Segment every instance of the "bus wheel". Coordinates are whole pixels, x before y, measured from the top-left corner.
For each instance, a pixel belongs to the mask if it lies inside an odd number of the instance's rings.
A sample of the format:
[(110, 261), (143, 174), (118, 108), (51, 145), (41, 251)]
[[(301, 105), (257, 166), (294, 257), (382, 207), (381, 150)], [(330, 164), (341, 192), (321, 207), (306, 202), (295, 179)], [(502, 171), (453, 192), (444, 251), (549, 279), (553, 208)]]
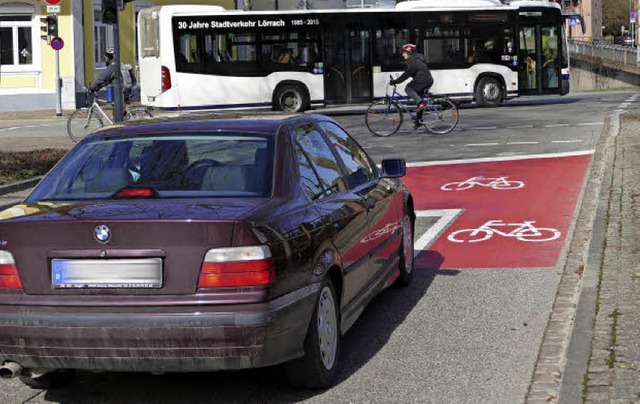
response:
[(478, 105), (485, 107), (496, 107), (503, 99), (501, 83), (496, 78), (490, 77), (483, 77), (478, 83), (475, 90), (475, 100)]
[(303, 112), (307, 107), (309, 103), (309, 98), (305, 90), (299, 86), (294, 84), (287, 84), (278, 88), (274, 96), (274, 101), (273, 105), (274, 109), (287, 112)]

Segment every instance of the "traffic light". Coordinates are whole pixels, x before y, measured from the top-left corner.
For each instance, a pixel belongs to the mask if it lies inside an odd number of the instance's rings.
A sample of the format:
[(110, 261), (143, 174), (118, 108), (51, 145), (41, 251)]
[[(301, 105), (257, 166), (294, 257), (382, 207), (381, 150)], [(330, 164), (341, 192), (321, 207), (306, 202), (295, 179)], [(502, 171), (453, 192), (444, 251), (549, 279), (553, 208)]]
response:
[(58, 23), (57, 16), (55, 15), (49, 15), (46, 17), (47, 27), (47, 32), (50, 37), (57, 37), (58, 35)]
[(41, 30), (45, 35), (41, 35), (41, 39), (49, 41), (53, 37), (58, 37), (58, 23), (56, 15), (49, 15), (40, 19), (44, 25), (41, 26)]
[(101, 10), (102, 22), (105, 24), (117, 24), (118, 16), (118, 0), (101, 0)]
[(41, 35), (41, 39), (47, 41), (49, 40), (48, 31), (47, 17), (43, 17), (41, 18), (40, 19), (42, 24), (41, 27), (42, 34)]
[(132, 2), (134, 0), (101, 0), (101, 8), (102, 22), (106, 24), (117, 24), (118, 18), (118, 10), (123, 11), (125, 8), (126, 3)]

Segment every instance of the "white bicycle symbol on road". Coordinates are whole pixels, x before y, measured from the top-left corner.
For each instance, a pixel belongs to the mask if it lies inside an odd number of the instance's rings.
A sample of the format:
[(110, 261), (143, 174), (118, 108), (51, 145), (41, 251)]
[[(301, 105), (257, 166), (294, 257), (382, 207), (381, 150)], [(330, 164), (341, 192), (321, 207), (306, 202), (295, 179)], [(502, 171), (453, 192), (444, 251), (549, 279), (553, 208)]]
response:
[(510, 190), (523, 188), (525, 185), (523, 181), (509, 180), (508, 181), (506, 176), (494, 178), (487, 178), (480, 176), (470, 178), (464, 181), (447, 183), (441, 186), (441, 190), (446, 191), (460, 191), (467, 190), (475, 186), (489, 187), (496, 190)]
[[(560, 238), (561, 231), (551, 228), (538, 228), (534, 226), (535, 221), (524, 221), (521, 223), (506, 223), (501, 220), (490, 220), (476, 229), (463, 229), (453, 232), (448, 235), (448, 240), (452, 242), (461, 243), (467, 242), (471, 243), (485, 241), (491, 238), (495, 234), (505, 237), (514, 237), (520, 241), (529, 242), (539, 242), (550, 241)], [(496, 229), (496, 227), (506, 227), (511, 225), (514, 229), (508, 232)]]

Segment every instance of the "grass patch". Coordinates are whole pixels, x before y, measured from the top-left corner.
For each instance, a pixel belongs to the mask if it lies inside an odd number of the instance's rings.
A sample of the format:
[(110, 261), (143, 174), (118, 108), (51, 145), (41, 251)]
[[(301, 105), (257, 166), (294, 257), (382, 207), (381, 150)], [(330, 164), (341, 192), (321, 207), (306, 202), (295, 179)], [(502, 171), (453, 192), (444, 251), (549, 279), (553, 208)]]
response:
[(0, 151), (0, 185), (4, 185), (44, 175), (67, 153), (68, 150), (47, 148), (47, 149), (24, 151)]
[(609, 351), (610, 351), (607, 362), (610, 369), (612, 369), (616, 362), (616, 358), (615, 349), (617, 341), (617, 336), (618, 320), (619, 314), (616, 308), (610, 316), (613, 318), (613, 322), (610, 334), (610, 346)]

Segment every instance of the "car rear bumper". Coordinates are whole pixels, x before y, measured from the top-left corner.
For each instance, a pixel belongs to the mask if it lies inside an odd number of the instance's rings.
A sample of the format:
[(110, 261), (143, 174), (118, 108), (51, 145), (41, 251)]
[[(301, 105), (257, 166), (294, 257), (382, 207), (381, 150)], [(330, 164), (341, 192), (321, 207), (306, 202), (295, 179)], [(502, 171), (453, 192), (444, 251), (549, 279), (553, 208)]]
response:
[(122, 308), (115, 314), (112, 309), (108, 314), (103, 309), (69, 308), (65, 310), (19, 306), (0, 306), (0, 363), (14, 361), (27, 368), (79, 369), (86, 370), (159, 372), (206, 371), (259, 367), (280, 363), (299, 356), (303, 353), (303, 344), (317, 293), (317, 284), (266, 303), (209, 307), (167, 307), (142, 310), (138, 308)]

